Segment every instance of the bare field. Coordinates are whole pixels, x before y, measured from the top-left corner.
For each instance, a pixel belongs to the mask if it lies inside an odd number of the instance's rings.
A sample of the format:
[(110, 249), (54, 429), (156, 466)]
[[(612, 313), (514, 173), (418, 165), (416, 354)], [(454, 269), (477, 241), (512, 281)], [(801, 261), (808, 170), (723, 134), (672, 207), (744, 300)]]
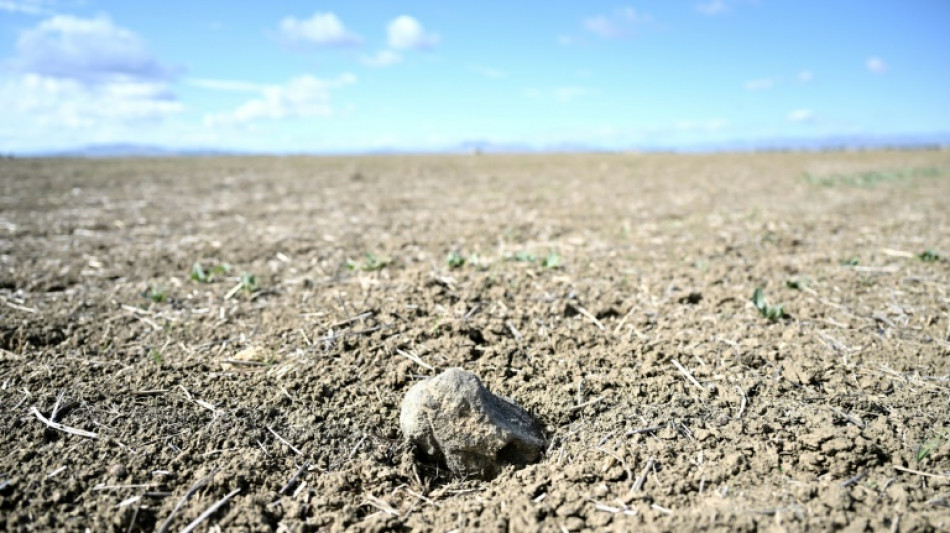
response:
[[(0, 161), (0, 528), (9, 531), (179, 531), (193, 523), (197, 530), (256, 531), (422, 530), (503, 531), (827, 529), (917, 531), (950, 529), (950, 154), (938, 150), (857, 153), (721, 155), (586, 155)], [(491, 481), (463, 479), (414, 459), (398, 430), (401, 397), (414, 382), (452, 366), (476, 372), (491, 390), (516, 400), (546, 427), (546, 452), (538, 463), (504, 471)]]

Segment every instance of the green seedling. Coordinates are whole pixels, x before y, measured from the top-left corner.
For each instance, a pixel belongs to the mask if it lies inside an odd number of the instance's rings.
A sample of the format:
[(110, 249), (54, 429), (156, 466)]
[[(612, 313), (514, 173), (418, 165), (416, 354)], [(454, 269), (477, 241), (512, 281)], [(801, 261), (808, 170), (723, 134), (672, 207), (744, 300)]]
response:
[(937, 435), (919, 446), (916, 456), (918, 463), (927, 458), (932, 452), (941, 447), (944, 443), (948, 442), (948, 438), (946, 434), (937, 432)]
[(163, 362), (163, 358), (161, 354), (158, 350), (153, 348), (150, 352), (150, 355), (157, 366), (162, 366)]
[(509, 260), (517, 262), (534, 262), (537, 258), (535, 255), (525, 251), (517, 251), (514, 255), (509, 257)]
[(773, 305), (768, 304), (764, 296), (763, 288), (756, 288), (752, 297), (753, 304), (762, 316), (772, 322), (776, 321), (787, 316), (784, 310), (783, 304)]
[(380, 271), (391, 263), (391, 259), (384, 256), (378, 256), (370, 252), (365, 254), (362, 266), (362, 271)]
[(451, 251), (448, 255), (446, 260), (447, 264), (450, 269), (455, 269), (462, 268), (466, 263), (466, 258), (456, 251)]
[(544, 268), (555, 269), (560, 268), (562, 264), (561, 257), (557, 253), (552, 251), (542, 260), (542, 265)]
[(922, 178), (936, 178), (946, 175), (946, 171), (936, 167), (919, 167), (885, 171), (877, 170), (844, 174), (817, 175), (806, 173), (801, 178), (809, 184), (829, 187), (843, 186), (848, 187), (873, 187), (883, 183), (894, 183)]
[(851, 258), (840, 260), (840, 264), (844, 266), (857, 266), (861, 263), (857, 257), (851, 257)]
[(378, 256), (371, 252), (366, 252), (362, 263), (357, 263), (351, 260), (347, 259), (344, 264), (345, 268), (352, 271), (358, 270), (367, 271), (377, 271), (381, 270), (393, 262), (390, 258), (383, 256)]
[(190, 280), (202, 283), (210, 283), (214, 282), (216, 278), (230, 271), (230, 266), (225, 263), (220, 264), (213, 267), (209, 270), (206, 270), (200, 262), (196, 262), (193, 266), (190, 275)]
[(931, 249), (928, 249), (923, 252), (917, 255), (920, 260), (926, 262), (936, 262), (941, 260), (942, 256), (938, 254), (938, 253)]
[(258, 291), (259, 287), (257, 279), (255, 275), (251, 274), (244, 272), (246, 273), (242, 273), (240, 281), (242, 291), (248, 294)]
[(150, 286), (142, 295), (147, 298), (156, 303), (162, 303), (166, 301), (168, 296), (167, 290), (163, 287), (159, 286)]

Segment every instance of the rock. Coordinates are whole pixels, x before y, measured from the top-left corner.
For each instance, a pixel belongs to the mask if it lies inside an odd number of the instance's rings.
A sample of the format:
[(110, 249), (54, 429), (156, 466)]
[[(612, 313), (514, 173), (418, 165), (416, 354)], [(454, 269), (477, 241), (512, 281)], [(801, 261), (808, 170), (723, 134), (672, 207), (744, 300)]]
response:
[(417, 454), (446, 465), (455, 474), (490, 479), (506, 464), (524, 465), (537, 460), (545, 443), (541, 428), (532, 416), (510, 400), (493, 394), (484, 386), (476, 375), (456, 367), (414, 385), (407, 393), (402, 403), (400, 418), (400, 425), (406, 439), (415, 445)]
[(120, 464), (113, 464), (108, 468), (107, 473), (112, 477), (119, 480), (126, 478), (128, 475), (128, 470), (124, 465)]

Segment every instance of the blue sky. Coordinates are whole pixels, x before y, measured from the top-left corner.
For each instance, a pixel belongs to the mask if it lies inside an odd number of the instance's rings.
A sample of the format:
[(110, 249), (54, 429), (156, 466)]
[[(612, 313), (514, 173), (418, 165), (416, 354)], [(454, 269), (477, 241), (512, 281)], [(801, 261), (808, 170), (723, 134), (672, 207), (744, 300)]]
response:
[(99, 0), (0, 0), (0, 152), (23, 152), (64, 149), (93, 144), (127, 143), (264, 152), (344, 152), (380, 149), (439, 150), (474, 141), (546, 147), (577, 144), (613, 149), (648, 147), (700, 147), (736, 141), (863, 136), (933, 135), (950, 133), (950, 3), (945, 0), (864, 1), (716, 0), (632, 2), (223, 2), (126, 2)]

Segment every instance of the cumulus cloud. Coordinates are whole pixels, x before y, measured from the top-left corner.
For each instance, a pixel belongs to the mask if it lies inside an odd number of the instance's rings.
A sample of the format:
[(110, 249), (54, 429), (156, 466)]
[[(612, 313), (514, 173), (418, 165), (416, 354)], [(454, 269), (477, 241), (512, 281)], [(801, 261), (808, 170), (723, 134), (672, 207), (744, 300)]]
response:
[(767, 90), (773, 88), (776, 83), (774, 79), (768, 78), (764, 78), (760, 79), (755, 79), (744, 82), (744, 88), (749, 91), (760, 91)]
[(293, 17), (285, 17), (280, 24), (280, 30), (282, 37), (292, 44), (308, 44), (320, 46), (348, 46), (362, 44), (362, 38), (348, 30), (336, 15), (331, 12), (324, 13), (316, 12), (310, 18), (300, 19)]
[(883, 74), (887, 70), (887, 66), (885, 62), (881, 58), (872, 56), (872, 57), (867, 58), (865, 64), (868, 71), (874, 74)]
[(100, 131), (117, 125), (146, 120), (157, 120), (182, 112), (184, 107), (172, 90), (169, 83), (176, 73), (150, 53), (144, 41), (132, 31), (116, 25), (106, 16), (87, 18), (58, 15), (43, 20), (20, 34), (15, 46), (16, 54), (8, 61), (13, 73), (0, 85), (0, 101), (4, 102), (3, 122), (48, 127), (48, 135), (53, 139), (66, 130)]
[(441, 37), (437, 34), (426, 31), (418, 20), (408, 15), (403, 15), (391, 20), (387, 26), (387, 35), (389, 46), (398, 50), (421, 50), (433, 48), (441, 41)]
[(815, 113), (809, 109), (797, 109), (788, 113), (787, 117), (788, 121), (796, 123), (810, 123), (815, 121), (816, 117)]
[(165, 84), (139, 81), (133, 82), (109, 82), (91, 86), (77, 80), (58, 78), (34, 74), (27, 74), (21, 77), (6, 81), (0, 88), (0, 100), (5, 101), (7, 120), (14, 121), (20, 119), (47, 126), (72, 129), (101, 127), (109, 123), (159, 119), (183, 111), (183, 106)]
[(57, 15), (42, 21), (39, 25), (23, 32), (16, 43), (16, 56), (13, 62), (14, 67), (23, 72), (58, 78), (77, 80), (84, 83), (114, 83), (121, 80), (153, 81), (168, 80), (174, 76), (174, 70), (160, 62), (153, 56), (139, 36), (130, 30), (117, 26), (105, 15), (87, 19), (65, 15)]
[(49, 0), (0, 0), (0, 11), (5, 11), (15, 13), (20, 13), (32, 15), (46, 15), (51, 13), (53, 8), (53, 2)]
[(586, 30), (603, 38), (611, 39), (631, 37), (639, 28), (654, 23), (651, 15), (639, 12), (630, 6), (620, 9), (609, 15), (597, 15), (584, 19), (583, 25)]
[(304, 118), (332, 115), (333, 111), (331, 104), (331, 91), (355, 83), (357, 77), (348, 73), (333, 79), (325, 80), (308, 75), (293, 78), (283, 85), (269, 85), (262, 88), (258, 96), (245, 102), (232, 111), (206, 116), (205, 123), (209, 125), (232, 124), (245, 123), (263, 119), (281, 119)]
[(386, 49), (377, 51), (376, 53), (361, 56), (360, 61), (364, 65), (378, 68), (390, 66), (400, 63), (403, 59), (401, 55), (394, 51)]

